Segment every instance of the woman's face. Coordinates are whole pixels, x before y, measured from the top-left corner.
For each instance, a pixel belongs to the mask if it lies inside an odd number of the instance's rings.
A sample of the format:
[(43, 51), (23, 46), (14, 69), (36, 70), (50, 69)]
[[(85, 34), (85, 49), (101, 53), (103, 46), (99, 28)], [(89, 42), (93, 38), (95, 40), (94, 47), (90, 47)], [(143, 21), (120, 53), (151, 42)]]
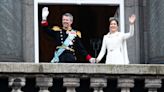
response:
[(114, 20), (113, 19), (110, 23), (109, 27), (110, 31), (110, 32), (114, 32), (118, 31), (118, 26), (116, 21)]

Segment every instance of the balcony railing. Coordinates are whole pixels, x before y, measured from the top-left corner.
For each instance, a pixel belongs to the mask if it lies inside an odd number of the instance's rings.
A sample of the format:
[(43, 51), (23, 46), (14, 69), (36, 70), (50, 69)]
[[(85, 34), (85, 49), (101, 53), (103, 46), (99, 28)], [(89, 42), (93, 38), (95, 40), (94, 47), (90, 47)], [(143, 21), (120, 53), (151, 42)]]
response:
[[(61, 85), (57, 82), (58, 78), (60, 80), (59, 82), (63, 84), (62, 85), (61, 89), (65, 88), (64, 92), (87, 92), (83, 89), (88, 89), (88, 92), (160, 92), (164, 92), (164, 91), (162, 91), (162, 79), (164, 79), (164, 65), (144, 65), (140, 64), (136, 65), (130, 64), (132, 65), (117, 65), (95, 64), (82, 64), (77, 63), (77, 64), (73, 63), (69, 64), (61, 63), (52, 64), (48, 63), (42, 63), (38, 64), (30, 63), (0, 63), (0, 78), (3, 79), (7, 79), (9, 91), (12, 92), (29, 92), (30, 89), (34, 89), (32, 87), (36, 88), (35, 87), (39, 88), (34, 92), (62, 92), (60, 91), (52, 91), (54, 86), (60, 88), (56, 85)], [(116, 87), (117, 91), (107, 91), (112, 89), (110, 89), (110, 88), (114, 87), (112, 82), (116, 82)], [(35, 80), (31, 81), (34, 82), (34, 86), (31, 86), (32, 84), (26, 81), (31, 78)], [(147, 90), (145, 91), (134, 91), (138, 89), (137, 88)], [(81, 88), (82, 81), (84, 81), (83, 84), (84, 88)], [(27, 86), (30, 86), (28, 91)], [(23, 88), (26, 87), (26, 90)], [(80, 88), (79, 90), (76, 88)], [(136, 86), (139, 85), (141, 86)]]

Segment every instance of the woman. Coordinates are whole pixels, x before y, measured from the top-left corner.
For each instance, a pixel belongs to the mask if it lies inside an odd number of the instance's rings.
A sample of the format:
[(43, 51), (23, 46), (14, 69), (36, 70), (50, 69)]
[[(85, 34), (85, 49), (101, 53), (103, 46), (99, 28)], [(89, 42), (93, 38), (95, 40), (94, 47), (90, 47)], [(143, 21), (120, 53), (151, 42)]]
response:
[(117, 19), (113, 18), (109, 19), (109, 24), (110, 22), (109, 29), (109, 33), (108, 33), (103, 37), (103, 41), (102, 45), (101, 50), (97, 58), (96, 57), (96, 62), (100, 62), (104, 55), (105, 55), (106, 51), (107, 48), (107, 51), (106, 62), (104, 63), (109, 64), (129, 64), (129, 62), (127, 54), (127, 49), (125, 48), (126, 46), (126, 39), (127, 39), (133, 36), (134, 32), (134, 23), (136, 19), (135, 15), (133, 15), (129, 17), (130, 27), (130, 29), (128, 33), (126, 33), (118, 32), (119, 24)]

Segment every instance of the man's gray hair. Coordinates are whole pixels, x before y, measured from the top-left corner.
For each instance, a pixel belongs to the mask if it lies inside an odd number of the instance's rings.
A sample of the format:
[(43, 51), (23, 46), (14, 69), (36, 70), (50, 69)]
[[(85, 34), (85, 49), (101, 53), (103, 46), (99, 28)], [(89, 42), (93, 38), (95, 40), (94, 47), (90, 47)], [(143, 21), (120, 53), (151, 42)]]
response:
[(73, 17), (71, 13), (66, 13), (62, 15), (65, 16), (70, 17), (70, 20), (73, 21)]

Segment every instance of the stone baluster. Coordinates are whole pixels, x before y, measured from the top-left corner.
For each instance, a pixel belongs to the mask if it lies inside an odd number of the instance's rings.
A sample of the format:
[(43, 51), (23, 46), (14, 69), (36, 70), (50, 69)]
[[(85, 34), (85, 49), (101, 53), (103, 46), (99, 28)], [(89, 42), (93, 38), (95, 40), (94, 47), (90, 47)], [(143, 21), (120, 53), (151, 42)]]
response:
[(148, 92), (157, 92), (157, 89), (160, 88), (161, 88), (162, 84), (160, 83), (162, 83), (161, 79), (145, 79), (145, 88), (148, 88)]
[(134, 86), (134, 79), (125, 78), (121, 78), (119, 79), (118, 80), (118, 85), (117, 83), (118, 88), (121, 88), (121, 92), (130, 92), (130, 88), (133, 88)]
[(41, 76), (43, 77), (37, 77), (36, 80), (36, 87), (37, 85), (40, 89), (39, 92), (51, 92), (47, 89), (53, 85), (53, 78), (49, 77)]
[(94, 91), (92, 92), (103, 92), (103, 88), (107, 87), (107, 79), (105, 78), (91, 78), (90, 81), (90, 87), (94, 89)]
[(78, 78), (63, 78), (63, 86), (67, 88), (66, 92), (76, 92), (75, 88), (80, 86), (80, 79)]
[(21, 91), (21, 88), (26, 85), (25, 84), (26, 81), (24, 77), (10, 77), (9, 80), (9, 85), (12, 89), (11, 92), (22, 92), (24, 91)]

